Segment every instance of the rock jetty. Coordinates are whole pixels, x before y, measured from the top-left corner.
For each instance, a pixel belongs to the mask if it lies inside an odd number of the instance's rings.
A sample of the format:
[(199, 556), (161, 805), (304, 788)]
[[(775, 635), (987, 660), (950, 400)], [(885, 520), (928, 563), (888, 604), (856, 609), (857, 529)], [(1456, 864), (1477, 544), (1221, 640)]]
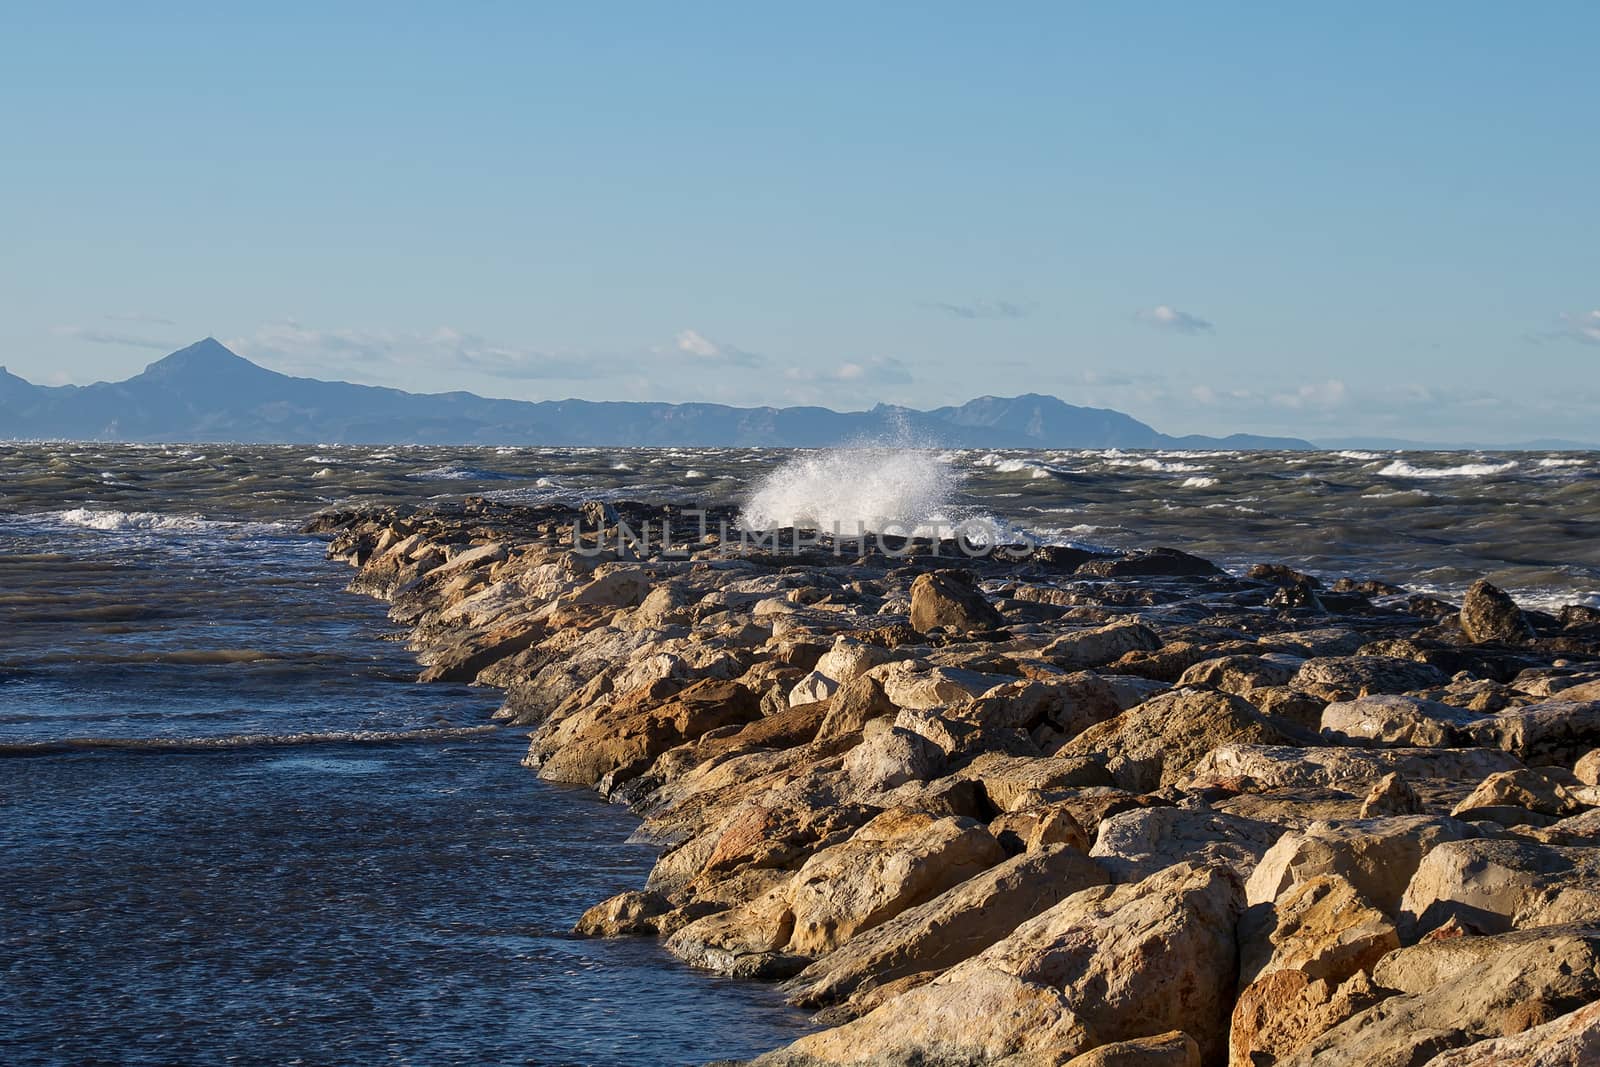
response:
[(662, 849), (646, 884), (594, 905), (577, 924), (582, 935), (654, 937), (694, 967), (782, 983), (793, 1003), (816, 1011), (820, 1030), (759, 1058), (756, 1064), (1388, 1067), (1600, 1064), (1600, 611), (1529, 612), (1483, 582), (1459, 605), (1373, 581), (1324, 582), (1275, 564), (1236, 574), (1166, 548), (1118, 554), (1022, 545), (975, 557), (951, 543), (732, 535), (732, 514), (619, 503), (528, 507), (471, 499), (459, 504), (321, 514), (308, 528), (330, 537), (329, 555), (359, 568), (350, 588), (388, 601), (430, 679), (503, 688), (502, 721), (531, 731), (526, 764), (548, 780), (589, 786), (640, 815), (638, 837)]

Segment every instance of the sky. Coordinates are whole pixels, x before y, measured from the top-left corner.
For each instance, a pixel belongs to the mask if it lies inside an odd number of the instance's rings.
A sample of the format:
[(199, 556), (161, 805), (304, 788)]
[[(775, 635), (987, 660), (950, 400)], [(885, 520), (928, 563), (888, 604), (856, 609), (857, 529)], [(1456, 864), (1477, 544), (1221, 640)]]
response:
[(426, 391), (465, 389), (491, 396), (925, 407), (1030, 391), (1125, 411), (1166, 431), (1453, 440), (1600, 439), (1600, 6), (1582, 3), (1240, 4), (707, 3), (587, 4), (31, 4), (0, 4), (0, 364), (43, 385), (123, 379), (165, 353), (209, 334), (274, 370)]

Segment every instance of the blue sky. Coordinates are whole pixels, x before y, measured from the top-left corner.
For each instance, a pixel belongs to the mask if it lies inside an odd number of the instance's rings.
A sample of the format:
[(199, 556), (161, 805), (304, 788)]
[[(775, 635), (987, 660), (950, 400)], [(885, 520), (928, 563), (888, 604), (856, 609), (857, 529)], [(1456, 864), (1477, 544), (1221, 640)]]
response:
[(13, 4), (0, 13), (0, 364), (49, 384), (125, 377), (164, 352), (209, 333), (278, 370), (431, 391), (461, 387), (488, 395), (926, 406), (1032, 390), (1127, 411), (1170, 431), (1384, 434), (1422, 439), (1600, 438), (1599, 8), (1589, 4), (1079, 5), (1061, 3), (262, 5), (246, 16), (217, 5)]

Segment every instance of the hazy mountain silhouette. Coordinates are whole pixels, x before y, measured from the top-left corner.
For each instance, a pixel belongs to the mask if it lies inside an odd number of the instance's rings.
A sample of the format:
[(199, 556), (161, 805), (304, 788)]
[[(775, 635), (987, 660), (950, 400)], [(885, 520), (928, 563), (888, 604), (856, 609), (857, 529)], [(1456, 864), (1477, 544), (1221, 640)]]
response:
[(38, 387), (0, 368), (0, 438), (194, 442), (207, 441), (302, 443), (671, 446), (825, 446), (861, 439), (901, 436), (929, 444), (993, 448), (1310, 448), (1303, 440), (1235, 435), (1227, 438), (1169, 437), (1122, 412), (1073, 406), (1049, 396), (987, 397), (926, 412), (882, 404), (867, 411), (842, 413), (819, 407), (739, 408), (720, 404), (564, 401), (529, 402), (483, 398), (469, 393), (415, 394), (393, 389), (293, 377), (257, 366), (209, 337), (160, 360), (127, 381), (80, 386)]

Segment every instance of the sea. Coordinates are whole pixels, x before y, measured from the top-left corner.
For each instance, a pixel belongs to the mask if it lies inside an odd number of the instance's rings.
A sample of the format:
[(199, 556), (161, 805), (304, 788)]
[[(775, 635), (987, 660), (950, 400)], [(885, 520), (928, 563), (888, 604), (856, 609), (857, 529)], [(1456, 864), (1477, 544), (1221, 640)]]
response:
[(7, 1064), (687, 1064), (752, 1055), (791, 1040), (810, 1026), (772, 987), (692, 972), (648, 940), (591, 941), (568, 933), (586, 906), (643, 882), (655, 855), (628, 839), (636, 820), (585, 791), (549, 785), (520, 765), (526, 738), (491, 723), (496, 693), (463, 685), (416, 684), (417, 668), (382, 604), (344, 591), (352, 573), (299, 528), (323, 508), (481, 497), (532, 502), (633, 499), (740, 504), (751, 523), (932, 524), (980, 518), (1004, 534), (1085, 546), (1183, 548), (1235, 569), (1276, 561), (1325, 577), (1375, 578), (1448, 597), (1486, 576), (1532, 607), (1600, 603), (1600, 453), (944, 451), (884, 443), (815, 453), (749, 449), (561, 449), (0, 443), (0, 1060)]

